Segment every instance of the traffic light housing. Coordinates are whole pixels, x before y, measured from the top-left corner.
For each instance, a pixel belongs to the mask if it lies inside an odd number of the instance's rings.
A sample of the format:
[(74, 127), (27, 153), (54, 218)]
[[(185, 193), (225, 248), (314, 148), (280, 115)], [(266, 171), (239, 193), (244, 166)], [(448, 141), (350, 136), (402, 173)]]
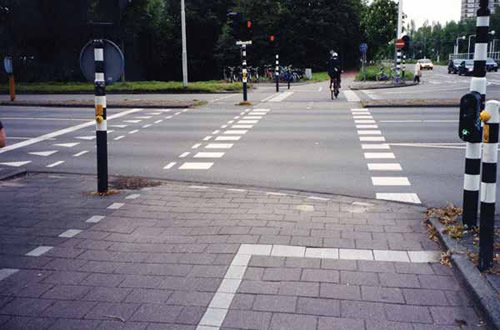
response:
[(247, 41), (252, 39), (252, 22), (249, 20), (245, 20), (241, 13), (230, 12), (226, 15), (229, 19), (229, 25), (231, 28), (234, 38), (238, 40)]
[(402, 37), (402, 39), (404, 42), (404, 47), (401, 49), (404, 51), (409, 51), (410, 49), (410, 40), (411, 40), (409, 36), (406, 35)]
[(459, 129), (459, 138), (466, 142), (478, 143), (482, 141), (482, 133), (480, 116), (481, 108), (481, 94), (475, 91), (465, 94), (461, 99), (460, 106)]

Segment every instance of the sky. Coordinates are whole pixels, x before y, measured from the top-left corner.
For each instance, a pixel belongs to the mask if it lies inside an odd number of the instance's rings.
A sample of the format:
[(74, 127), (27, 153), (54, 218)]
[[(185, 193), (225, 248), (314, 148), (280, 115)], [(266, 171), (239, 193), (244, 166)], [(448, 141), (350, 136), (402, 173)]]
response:
[(403, 12), (408, 15), (407, 21), (414, 19), (417, 28), (423, 25), (423, 24), (427, 19), (431, 25), (432, 21), (439, 22), (443, 25), (447, 22), (452, 20), (456, 21), (460, 20), (461, 4), (461, 0), (403, 0)]

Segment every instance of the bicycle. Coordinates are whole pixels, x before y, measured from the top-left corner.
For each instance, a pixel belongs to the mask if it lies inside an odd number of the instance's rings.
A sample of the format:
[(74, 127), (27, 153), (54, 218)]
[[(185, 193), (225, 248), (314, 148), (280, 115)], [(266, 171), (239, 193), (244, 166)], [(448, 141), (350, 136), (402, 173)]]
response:
[(338, 77), (333, 77), (335, 78), (331, 78), (330, 83), (331, 99), (333, 100), (334, 98), (337, 99), (339, 94), (339, 84)]

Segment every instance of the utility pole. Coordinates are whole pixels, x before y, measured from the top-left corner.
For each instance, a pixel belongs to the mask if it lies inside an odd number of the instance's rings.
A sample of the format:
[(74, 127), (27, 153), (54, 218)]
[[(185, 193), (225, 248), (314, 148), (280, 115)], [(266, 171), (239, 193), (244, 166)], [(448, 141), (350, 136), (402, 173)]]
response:
[[(403, 0), (399, 0), (398, 11), (398, 18), (397, 31), (396, 40), (400, 40), (402, 36), (402, 25), (403, 5)], [(402, 53), (400, 49), (396, 49), (396, 69), (397, 78), (398, 80), (401, 76), (401, 57)]]
[(187, 88), (188, 82), (188, 76), (187, 55), (187, 50), (186, 29), (185, 7), (185, 0), (181, 0), (181, 17), (182, 39), (182, 59), (183, 81), (183, 86)]

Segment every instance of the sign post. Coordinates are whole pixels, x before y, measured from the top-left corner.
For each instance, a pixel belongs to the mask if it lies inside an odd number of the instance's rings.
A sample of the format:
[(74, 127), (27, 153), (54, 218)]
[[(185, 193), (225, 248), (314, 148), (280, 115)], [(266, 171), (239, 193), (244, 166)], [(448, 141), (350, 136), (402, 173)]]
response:
[(366, 81), (366, 54), (368, 49), (368, 45), (366, 43), (362, 43), (360, 46), (360, 50), (362, 54), (362, 65), (363, 77), (363, 81)]
[(248, 71), (247, 71), (246, 50), (247, 45), (252, 45), (252, 41), (238, 41), (237, 40), (236, 45), (241, 45), (242, 49), (242, 72), (243, 92), (243, 102), (247, 102), (248, 99), (247, 94)]
[(15, 101), (16, 97), (15, 86), (14, 72), (13, 67), (12, 57), (8, 56), (7, 55), (4, 59), (4, 67), (5, 71), (8, 75), (9, 81), (9, 92), (11, 102)]

